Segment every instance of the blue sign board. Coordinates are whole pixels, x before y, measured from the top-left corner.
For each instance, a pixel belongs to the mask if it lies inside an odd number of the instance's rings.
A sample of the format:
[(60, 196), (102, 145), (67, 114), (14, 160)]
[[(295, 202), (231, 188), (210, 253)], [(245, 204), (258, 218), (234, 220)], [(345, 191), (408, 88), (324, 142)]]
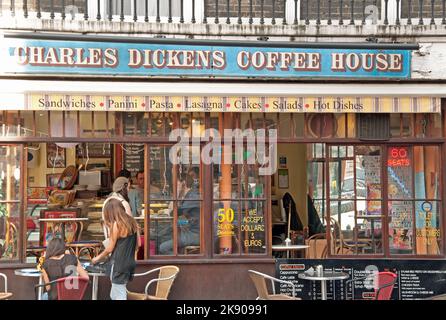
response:
[(8, 40), (0, 45), (0, 59), (4, 62), (0, 66), (0, 73), (37, 74), (79, 74), (92, 75), (145, 76), (233, 77), (288, 78), (396, 78), (405, 79), (410, 77), (411, 57), (411, 50), (344, 49), (278, 48), (263, 47), (203, 46), (178, 45), (76, 41), (6, 39)]

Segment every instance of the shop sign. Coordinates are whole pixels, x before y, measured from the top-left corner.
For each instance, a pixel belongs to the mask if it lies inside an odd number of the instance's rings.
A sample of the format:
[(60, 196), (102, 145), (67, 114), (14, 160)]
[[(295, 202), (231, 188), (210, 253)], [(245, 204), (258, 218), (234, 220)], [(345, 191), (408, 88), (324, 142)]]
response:
[(219, 77), (244, 78), (252, 77), (271, 78), (377, 78), (410, 79), (411, 61), (411, 50), (381, 49), (337, 49), (253, 47), (234, 46), (188, 45), (180, 44), (172, 45), (148, 43), (116, 43), (81, 41), (35, 40), (8, 38), (0, 47), (0, 73), (35, 74), (66, 74), (132, 76), (142, 77), (153, 76)]
[[(441, 99), (434, 97), (308, 97), (301, 96), (279, 97), (245, 96), (127, 96), (115, 95), (111, 96), (99, 95), (79, 95), (32, 93), (27, 95), (27, 99), (24, 106), (20, 105), (18, 109), (25, 110), (76, 111), (120, 111), (143, 112), (232, 112), (295, 113), (420, 113), (439, 113), (441, 108)], [(11, 108), (5, 105), (5, 109)]]

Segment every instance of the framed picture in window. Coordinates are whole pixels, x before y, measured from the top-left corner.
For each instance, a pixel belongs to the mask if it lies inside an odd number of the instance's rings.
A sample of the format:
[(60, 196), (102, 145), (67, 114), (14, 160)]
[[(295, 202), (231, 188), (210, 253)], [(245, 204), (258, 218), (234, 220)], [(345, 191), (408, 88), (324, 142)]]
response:
[(66, 149), (64, 148), (58, 147), (56, 144), (52, 143), (48, 143), (46, 147), (47, 167), (50, 168), (65, 168), (66, 166)]
[(289, 176), (288, 169), (278, 169), (278, 187), (282, 189), (286, 189), (289, 188)]
[(58, 186), (59, 178), (60, 180), (61, 173), (57, 173), (55, 174), (47, 174), (46, 177), (46, 181), (47, 187), (51, 187), (53, 188)]

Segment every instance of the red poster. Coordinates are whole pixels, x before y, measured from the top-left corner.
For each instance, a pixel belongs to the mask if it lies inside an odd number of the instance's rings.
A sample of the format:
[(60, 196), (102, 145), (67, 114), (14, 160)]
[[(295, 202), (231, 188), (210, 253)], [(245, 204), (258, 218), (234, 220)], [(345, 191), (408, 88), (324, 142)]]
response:
[[(77, 222), (73, 221), (56, 222), (47, 222), (41, 221), (40, 226), (40, 241), (43, 246), (46, 246), (49, 241), (55, 237), (59, 237), (63, 239), (68, 243), (74, 242), (77, 238), (78, 228)], [(50, 219), (73, 218), (78, 218), (79, 210), (73, 209), (75, 210), (46, 210), (41, 213), (41, 219)]]

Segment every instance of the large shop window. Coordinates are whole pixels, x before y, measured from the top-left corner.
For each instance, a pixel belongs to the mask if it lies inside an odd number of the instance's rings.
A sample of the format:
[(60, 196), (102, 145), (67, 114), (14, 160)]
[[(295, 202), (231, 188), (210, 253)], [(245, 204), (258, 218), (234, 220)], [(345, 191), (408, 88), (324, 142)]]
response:
[[(412, 255), (439, 255), (441, 251), (441, 229), (440, 168), (440, 147), (434, 146), (361, 145), (361, 146), (327, 146), (326, 181), (327, 207), (318, 212), (328, 212), (324, 218), (328, 226), (329, 254), (334, 255), (368, 254), (392, 256), (405, 254)], [(313, 161), (311, 175), (318, 181), (314, 194), (316, 203), (321, 202), (319, 208), (324, 207), (324, 194), (317, 173), (323, 169), (314, 170), (319, 164)]]
[[(193, 157), (199, 155), (200, 149), (190, 146), (183, 149), (177, 154), (170, 147), (156, 146), (149, 146), (150, 166), (149, 206), (150, 244), (150, 255), (181, 255), (200, 254), (202, 250), (201, 242), (203, 201), (202, 196), (202, 176), (199, 161)], [(173, 164), (168, 157), (183, 157), (181, 164)]]
[(20, 168), (22, 149), (20, 146), (8, 145), (0, 145), (0, 260), (19, 260), (20, 234), (20, 221), (21, 191)]

